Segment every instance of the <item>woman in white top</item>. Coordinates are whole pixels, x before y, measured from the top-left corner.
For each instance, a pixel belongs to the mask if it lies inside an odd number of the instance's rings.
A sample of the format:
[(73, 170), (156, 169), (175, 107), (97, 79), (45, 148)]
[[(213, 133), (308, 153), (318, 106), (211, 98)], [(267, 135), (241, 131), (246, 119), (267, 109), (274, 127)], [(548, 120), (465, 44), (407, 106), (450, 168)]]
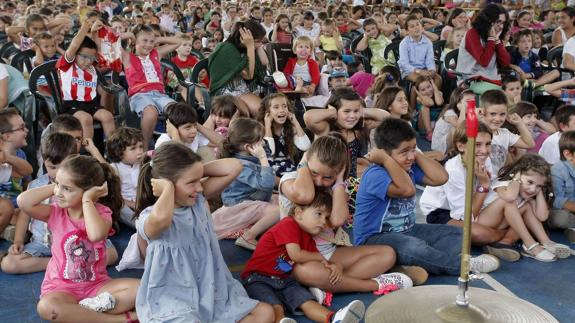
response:
[(571, 7), (566, 7), (557, 13), (557, 22), (558, 26), (553, 33), (552, 40), (552, 47), (562, 46), (566, 43), (568, 39), (575, 35), (575, 8)]

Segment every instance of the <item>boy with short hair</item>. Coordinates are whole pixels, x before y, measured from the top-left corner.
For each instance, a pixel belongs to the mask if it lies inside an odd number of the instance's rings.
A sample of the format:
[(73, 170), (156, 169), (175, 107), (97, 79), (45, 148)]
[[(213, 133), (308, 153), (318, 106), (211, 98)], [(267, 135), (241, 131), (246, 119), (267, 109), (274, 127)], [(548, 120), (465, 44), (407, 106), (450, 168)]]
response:
[[(508, 115), (508, 100), (506, 94), (500, 90), (488, 90), (480, 97), (481, 107), (480, 113), (485, 123), (493, 132), (491, 151), (490, 159), (491, 158), (494, 174), (498, 174), (500, 168), (506, 164), (509, 148), (512, 146), (516, 148), (529, 149), (535, 146), (533, 137), (530, 131), (523, 121), (521, 117), (515, 113)], [(502, 127), (506, 121), (516, 127), (519, 132), (518, 136), (507, 129)]]
[(27, 176), (31, 175), (33, 170), (31, 165), (27, 161), (25, 153), (21, 148), (25, 147), (27, 143), (26, 139), (28, 130), (24, 121), (16, 109), (12, 108), (6, 108), (0, 111), (0, 229), (1, 237), (7, 240), (13, 240), (15, 227), (9, 225), (17, 207), (16, 198), (22, 191), (22, 179)]
[(559, 140), (559, 150), (561, 153), (561, 161), (553, 165), (551, 169), (552, 180), (555, 197), (553, 204), (553, 208), (550, 210), (548, 223), (550, 228), (561, 229), (565, 229), (565, 232), (571, 243), (575, 243), (575, 131), (566, 131), (561, 136)]
[(575, 131), (575, 105), (563, 105), (556, 110), (554, 117), (560, 131), (558, 131), (548, 137), (541, 146), (539, 153), (549, 164), (553, 165), (559, 162), (562, 154), (559, 149), (559, 142), (563, 132), (570, 131)]
[(331, 212), (332, 198), (328, 192), (317, 191), (311, 205), (305, 206), (296, 206), (293, 216), (288, 216), (272, 227), (261, 237), (253, 254), (240, 276), (248, 294), (252, 298), (272, 305), (275, 313), (276, 322), (296, 322), (285, 318), (285, 308), (293, 314), (298, 308), (303, 311), (306, 317), (317, 322), (357, 322), (363, 318), (365, 308), (362, 302), (355, 300), (336, 312), (331, 311), (317, 302), (307, 288), (299, 284), (292, 275), (292, 271), (295, 265), (313, 261), (322, 262), (326, 266), (331, 267), (333, 275), (341, 275), (341, 270), (339, 274), (335, 265), (328, 262), (318, 251), (313, 236), (319, 234), (323, 229)]
[(398, 63), (402, 77), (414, 83), (416, 78), (421, 75), (433, 78), (437, 86), (441, 88), (441, 78), (436, 72), (436, 68), (432, 43), (427, 36), (423, 35), (423, 25), (416, 15), (411, 15), (406, 18), (406, 23), (408, 34), (401, 42), (399, 48), (399, 58)]
[(552, 82), (556, 79), (560, 77), (560, 72), (555, 69), (544, 74), (539, 56), (532, 51), (534, 38), (533, 33), (530, 29), (525, 29), (518, 32), (514, 35), (516, 50), (511, 52), (511, 63), (510, 67), (518, 73), (521, 80), (533, 80), (533, 86), (545, 85)]
[[(417, 150), (416, 141), (416, 133), (409, 123), (401, 119), (387, 118), (375, 129), (375, 140), (376, 148), (370, 151), (367, 158), (373, 163), (364, 171), (356, 200), (356, 212), (354, 216), (353, 232), (355, 245), (367, 244), (386, 245), (393, 247), (397, 255), (397, 264), (420, 266), (434, 274), (458, 275), (460, 271), (460, 258), (462, 234), (461, 228), (452, 226), (416, 223), (416, 215), (415, 184), (437, 186), (444, 184), (448, 178), (448, 174), (440, 164)], [(471, 271), (486, 272), (496, 270), (500, 265), (496, 257), (489, 255), (471, 258), (470, 267)]]
[(503, 77), (502, 80), (502, 89), (507, 97), (509, 106), (513, 107), (522, 100), (522, 90), (523, 88), (520, 79), (516, 76), (511, 74)]
[(60, 57), (59, 51), (61, 50), (56, 43), (55, 37), (51, 34), (47, 32), (43, 32), (34, 36), (34, 44), (31, 48), (35, 50), (36, 55), (32, 59), (32, 66), (35, 67), (40, 65), (47, 61), (55, 60)]

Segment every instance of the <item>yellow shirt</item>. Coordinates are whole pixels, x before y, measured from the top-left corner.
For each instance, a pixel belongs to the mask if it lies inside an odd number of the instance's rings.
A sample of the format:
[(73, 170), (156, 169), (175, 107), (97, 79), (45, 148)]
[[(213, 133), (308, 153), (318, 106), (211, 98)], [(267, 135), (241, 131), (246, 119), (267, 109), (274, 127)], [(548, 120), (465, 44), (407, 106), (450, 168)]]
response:
[[(320, 41), (322, 48), (323, 51), (339, 51), (338, 47), (337, 46), (336, 38), (334, 37), (328, 37), (321, 35), (320, 36)], [(341, 35), (340, 37), (340, 42), (341, 40)]]

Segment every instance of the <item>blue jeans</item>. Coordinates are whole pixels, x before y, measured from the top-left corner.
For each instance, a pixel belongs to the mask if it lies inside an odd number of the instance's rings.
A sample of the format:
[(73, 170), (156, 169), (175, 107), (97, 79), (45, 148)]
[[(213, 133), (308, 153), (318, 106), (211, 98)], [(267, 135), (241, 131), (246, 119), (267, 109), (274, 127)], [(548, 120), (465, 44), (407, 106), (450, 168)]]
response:
[(433, 274), (441, 274), (458, 275), (460, 270), (460, 257), (462, 236), (462, 232), (461, 228), (449, 225), (437, 224), (415, 224), (411, 231), (402, 233), (391, 232), (385, 233), (381, 233), (373, 235), (366, 240), (365, 244), (370, 245), (387, 245), (392, 247), (396, 251), (398, 264), (419, 266)]

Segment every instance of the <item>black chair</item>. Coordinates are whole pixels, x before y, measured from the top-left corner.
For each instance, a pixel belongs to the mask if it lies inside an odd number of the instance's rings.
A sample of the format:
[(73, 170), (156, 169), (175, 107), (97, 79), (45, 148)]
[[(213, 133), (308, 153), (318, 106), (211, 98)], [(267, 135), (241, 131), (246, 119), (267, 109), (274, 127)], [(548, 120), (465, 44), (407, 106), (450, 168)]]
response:
[(367, 73), (371, 73), (372, 67), (370, 62), (373, 55), (371, 49), (368, 47), (365, 49), (361, 51), (357, 51), (356, 49), (359, 42), (363, 39), (363, 35), (360, 35), (360, 36), (353, 39), (350, 45), (350, 49), (351, 53), (357, 57), (359, 57), (363, 65), (365, 70)]
[(292, 45), (288, 44), (272, 43), (267, 43), (265, 49), (268, 57), (269, 65), (269, 69), (270, 73), (277, 71), (283, 71), (284, 68), (287, 62), (291, 57), (296, 57), (292, 49)]
[(439, 66), (440, 63), (440, 60), (441, 56), (446, 44), (446, 40), (440, 40), (433, 42), (433, 47), (434, 57)]
[(207, 74), (208, 73), (209, 73), (208, 65), (209, 61), (208, 58), (205, 58), (196, 63), (192, 69), (192, 72), (190, 77), (190, 81), (195, 85), (200, 85), (199, 75), (202, 70), (205, 70)]
[(7, 64), (11, 63), (10, 62), (12, 57), (21, 51), (16, 47), (14, 43), (10, 42), (5, 44), (0, 47), (0, 59), (1, 59)]
[(443, 80), (442, 86), (442, 90), (445, 98), (449, 98), (454, 89), (457, 87), (457, 75), (456, 71), (457, 63), (458, 59), (459, 49), (454, 49), (446, 54), (444, 60), (443, 64), (441, 68), (441, 76)]
[(398, 63), (400, 55), (399, 51), (399, 47), (401, 40), (395, 40), (393, 41), (389, 45), (388, 44), (384, 50), (384, 58), (387, 60), (391, 59), (390, 53), (393, 53), (396, 67), (399, 69), (399, 67)]
[(21, 51), (14, 55), (11, 60), (10, 65), (16, 68), (21, 72), (23, 73), (25, 72), (29, 73), (34, 69), (33, 65), (32, 60), (35, 55), (35, 51), (30, 49), (30, 50), (25, 51)]

